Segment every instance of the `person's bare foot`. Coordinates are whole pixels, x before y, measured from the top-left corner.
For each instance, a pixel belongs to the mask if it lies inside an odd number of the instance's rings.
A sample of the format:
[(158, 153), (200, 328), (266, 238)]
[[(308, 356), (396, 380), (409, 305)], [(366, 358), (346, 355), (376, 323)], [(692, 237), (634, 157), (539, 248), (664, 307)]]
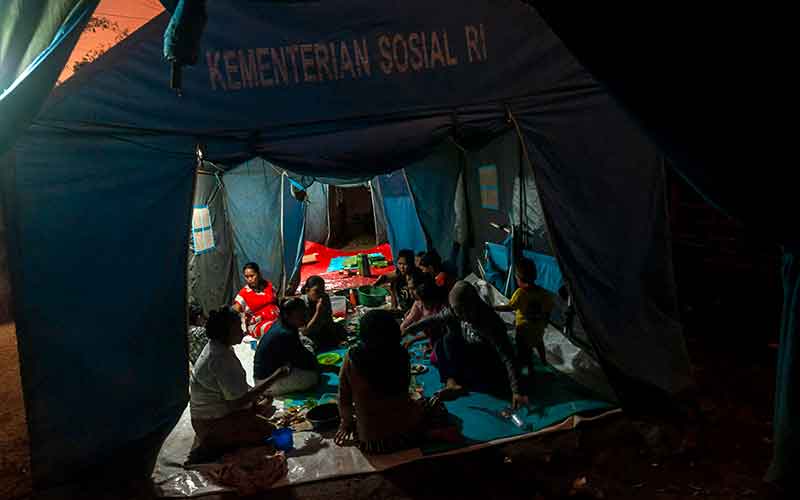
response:
[(461, 396), (466, 392), (464, 388), (453, 379), (451, 378), (447, 380), (444, 388), (437, 392), (437, 394), (442, 401), (449, 401), (457, 398)]

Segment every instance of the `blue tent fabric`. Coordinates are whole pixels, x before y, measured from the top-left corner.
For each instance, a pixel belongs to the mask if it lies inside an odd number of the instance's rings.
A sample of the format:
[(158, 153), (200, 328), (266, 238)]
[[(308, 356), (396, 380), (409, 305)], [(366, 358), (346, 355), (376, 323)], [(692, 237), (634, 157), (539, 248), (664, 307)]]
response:
[(306, 209), (306, 214), (305, 239), (314, 242), (319, 243), (324, 245), (328, 243), (329, 231), (329, 226), (328, 185), (314, 181), (307, 189), (308, 205)]
[(453, 181), (458, 178), (461, 168), (461, 159), (457, 147), (448, 140), (428, 157), (405, 167), (405, 172), (409, 188), (414, 198), (419, 219), (427, 239), (426, 249), (434, 249), (445, 258), (451, 255), (455, 241), (455, 200), (457, 183)]
[[(657, 149), (608, 97), (600, 92), (588, 92), (575, 100), (574, 107), (551, 110), (549, 115), (533, 117), (522, 108), (516, 109), (522, 134), (531, 157), (540, 193), (557, 259), (573, 296), (582, 322), (599, 356), (625, 374), (669, 393), (678, 393), (692, 387), (688, 356), (678, 312), (667, 212), (664, 167)], [(591, 163), (593, 168), (577, 169), (568, 166)], [(550, 130), (546, 139), (540, 134), (543, 128)], [(622, 404), (637, 405), (629, 400)]]
[[(467, 196), (470, 201), (469, 220), (473, 239), (472, 245), (478, 249), (485, 241), (499, 243), (506, 239), (507, 233), (492, 226), (492, 223), (506, 225), (510, 223), (513, 206), (512, 202), (514, 181), (519, 177), (521, 156), (518, 137), (513, 133), (505, 133), (489, 142), (466, 152), (466, 182)], [(482, 207), (480, 175), (481, 167), (492, 166), (496, 172), (498, 205), (493, 208)]]
[[(523, 250), (523, 256), (533, 261), (537, 270), (537, 277), (536, 284), (554, 294), (558, 293), (563, 283), (563, 277), (555, 257), (528, 250)], [(486, 243), (488, 265), (491, 266), (487, 275), (487, 280), (500, 290), (504, 290), (510, 261), (510, 241), (504, 244)], [(512, 279), (509, 294), (516, 290), (516, 282)]]
[[(227, 213), (233, 233), (236, 269), (240, 271), (247, 262), (255, 262), (260, 266), (263, 276), (272, 282), (278, 292), (282, 289), (285, 278), (288, 283), (297, 268), (302, 255), (304, 212), (303, 205), (291, 196), (289, 184), (281, 171), (265, 160), (258, 158), (244, 163), (226, 173), (223, 180), (227, 194)], [(243, 286), (241, 275), (237, 273), (238, 287)]]
[(296, 200), (291, 193), (291, 186), (288, 175), (283, 175), (283, 195), (282, 230), (283, 265), (284, 281), (281, 288), (285, 294), (293, 294), (299, 284), (299, 274), (301, 263), (304, 253), (304, 238), (306, 218), (306, 205)]
[[(421, 0), (393, 4), (353, 0), (347, 2), (210, 2), (199, 64), (183, 71), (183, 93), (180, 98), (167, 87), (168, 68), (162, 63), (162, 37), (170, 17), (165, 12), (56, 89), (27, 133), (16, 143), (15, 180), (5, 181), (4, 191), (18, 193), (12, 212), (20, 229), (19, 252), (12, 253), (11, 272), (21, 287), (13, 289), (24, 306), (19, 314), (21, 368), (31, 431), (34, 470), (40, 477), (54, 471), (87, 469), (95, 458), (111, 453), (177, 415), (186, 401), (185, 305), (186, 236), (189, 229), (193, 157), (197, 142), (204, 142), (209, 160), (230, 166), (267, 161), (300, 175), (343, 179), (372, 178), (421, 162), (449, 137), (472, 152), (491, 139), (513, 130), (508, 118), (515, 117), (522, 135), (495, 154), (471, 153), (471, 162), (508, 155), (508, 172), (518, 171), (520, 141), (527, 146), (557, 257), (589, 336), (600, 346), (599, 354), (629, 375), (676, 393), (689, 383), (689, 367), (676, 310), (659, 154), (532, 8), (519, 1), (426, 2)], [(245, 236), (249, 231), (274, 231), (273, 221), (248, 220), (266, 212), (285, 194), (275, 187), (276, 180), (248, 164), (225, 175), (237, 260), (260, 260), (272, 280), (273, 263), (282, 268), (290, 254), (275, 241)], [(426, 243), (412, 198), (394, 195), (393, 178), (380, 178), (387, 219), (403, 223), (392, 226), (392, 247), (422, 249)], [(129, 266), (130, 285), (101, 298), (119, 300), (97, 313), (87, 282), (103, 283), (100, 267)], [(91, 429), (81, 424), (74, 430), (65, 423), (76, 421), (97, 424), (90, 437), (67, 450), (63, 438)], [(117, 364), (91, 364), (102, 353), (111, 322)], [(500, 192), (513, 193), (513, 177), (499, 170)], [(492, 215), (506, 221), (512, 208), (501, 193), (500, 210)], [(68, 299), (54, 306), (43, 296), (49, 289)], [(94, 396), (105, 402), (101, 410), (78, 403)], [(116, 388), (130, 377), (138, 382), (123, 395)], [(481, 241), (500, 241), (503, 235), (476, 235)], [(84, 320), (80, 330), (68, 320), (74, 313)], [(33, 270), (51, 269), (46, 284)]]
[(407, 181), (402, 172), (391, 173), (377, 178), (383, 204), (384, 212), (387, 222), (387, 235), (395, 261), (398, 256), (398, 252), (403, 249), (412, 249), (415, 253), (427, 248), (427, 242), (418, 217), (414, 201), (410, 194)]
[[(66, 481), (89, 466), (99, 466), (110, 460), (121, 444), (133, 442), (176, 420), (188, 400), (187, 357), (185, 330), (187, 239), (190, 229), (192, 187), (194, 180), (194, 162), (161, 163), (159, 153), (141, 151), (132, 156), (128, 143), (108, 138), (95, 138), (91, 143), (77, 136), (63, 137), (56, 149), (49, 142), (51, 137), (31, 135), (16, 147), (25, 168), (17, 168), (13, 188), (21, 258), (16, 267), (17, 327), (34, 477), (37, 484)], [(65, 156), (92, 160), (73, 163), (63, 161)], [(159, 168), (141, 168), (142, 164), (159, 164)]]

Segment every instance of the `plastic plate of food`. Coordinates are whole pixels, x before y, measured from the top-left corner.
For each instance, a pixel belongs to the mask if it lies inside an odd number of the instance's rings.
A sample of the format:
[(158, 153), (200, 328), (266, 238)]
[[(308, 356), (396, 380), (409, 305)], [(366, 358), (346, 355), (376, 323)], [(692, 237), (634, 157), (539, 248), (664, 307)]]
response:
[(424, 365), (420, 364), (412, 364), (411, 367), (411, 373), (415, 375), (416, 375), (424, 373), (428, 371), (428, 367)]
[(317, 355), (317, 360), (319, 364), (326, 365), (334, 365), (339, 362), (342, 358), (340, 354), (333, 352), (325, 353)]

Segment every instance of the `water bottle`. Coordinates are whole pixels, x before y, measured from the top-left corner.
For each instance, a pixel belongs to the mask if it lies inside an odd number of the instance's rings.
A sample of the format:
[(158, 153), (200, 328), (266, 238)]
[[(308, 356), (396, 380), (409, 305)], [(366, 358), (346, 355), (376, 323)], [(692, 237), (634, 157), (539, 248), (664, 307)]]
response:
[(360, 274), (364, 277), (371, 277), (371, 270), (370, 265), (369, 258), (367, 254), (360, 254), (359, 270)]
[(524, 431), (530, 431), (530, 425), (526, 423), (523, 419), (521, 415), (522, 409), (518, 410), (518, 411), (511, 413), (510, 417), (509, 417), (511, 421), (515, 426)]

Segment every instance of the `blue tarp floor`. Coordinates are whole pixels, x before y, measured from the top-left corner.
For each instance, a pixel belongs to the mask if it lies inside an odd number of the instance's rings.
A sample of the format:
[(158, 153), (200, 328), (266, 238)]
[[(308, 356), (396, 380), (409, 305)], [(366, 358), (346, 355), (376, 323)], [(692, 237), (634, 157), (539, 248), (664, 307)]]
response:
[[(531, 427), (531, 432), (525, 432), (495, 414), (508, 407), (508, 402), (481, 393), (471, 393), (455, 401), (446, 403), (448, 409), (461, 423), (466, 442), (459, 447), (430, 445), (387, 456), (366, 456), (354, 447), (339, 447), (332, 442), (332, 432), (322, 435), (309, 431), (295, 432), (295, 451), (288, 453), (289, 475), (274, 486), (278, 487), (332, 478), (381, 471), (405, 463), (444, 453), (464, 452), (491, 445), (554, 431), (574, 428), (579, 422), (603, 417), (617, 411), (613, 405), (599, 399), (588, 390), (558, 370), (537, 366), (534, 388), (530, 395), (531, 409), (525, 420)], [(159, 495), (173, 497), (198, 496), (228, 490), (216, 485), (198, 471), (187, 471), (181, 467), (192, 444), (194, 436), (187, 409), (162, 448), (153, 476)], [(334, 398), (338, 389), (338, 375), (325, 372), (322, 382), (314, 392), (296, 395), (276, 401), (278, 409), (305, 403), (309, 399), (325, 402)], [(422, 385), (426, 396), (430, 396), (441, 387), (438, 372), (420, 355), (421, 346), (418, 342), (412, 349), (412, 362), (429, 366), (428, 372), (416, 376), (416, 383)], [(248, 343), (234, 347), (252, 383), (253, 351)], [(557, 338), (550, 331), (545, 340)], [(553, 345), (548, 345), (550, 354)]]

